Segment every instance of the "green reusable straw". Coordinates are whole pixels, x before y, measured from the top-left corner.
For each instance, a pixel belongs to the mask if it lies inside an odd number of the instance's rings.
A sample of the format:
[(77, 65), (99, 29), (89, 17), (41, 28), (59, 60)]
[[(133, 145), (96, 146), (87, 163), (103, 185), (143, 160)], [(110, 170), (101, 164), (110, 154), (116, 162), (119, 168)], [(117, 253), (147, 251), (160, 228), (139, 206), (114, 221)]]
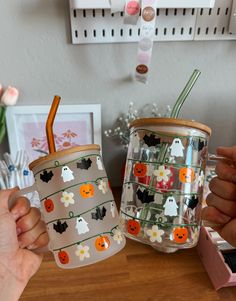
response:
[[(178, 118), (179, 113), (182, 106), (190, 92), (201, 73), (199, 70), (195, 69), (186, 85), (179, 96), (171, 112), (170, 117), (173, 118)], [(158, 161), (164, 162), (166, 153), (168, 146), (168, 144), (164, 144), (161, 149), (159, 154)]]
[(195, 69), (186, 85), (181, 93), (178, 98), (171, 112), (170, 117), (173, 118), (178, 118), (179, 113), (182, 106), (190, 92), (199, 76), (200, 76), (201, 72), (199, 70)]

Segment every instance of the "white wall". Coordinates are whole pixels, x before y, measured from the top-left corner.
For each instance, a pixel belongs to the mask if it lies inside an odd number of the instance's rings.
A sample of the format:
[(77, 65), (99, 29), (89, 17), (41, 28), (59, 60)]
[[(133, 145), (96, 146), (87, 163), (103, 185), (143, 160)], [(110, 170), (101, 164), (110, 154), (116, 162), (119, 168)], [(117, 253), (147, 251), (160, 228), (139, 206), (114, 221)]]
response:
[[(20, 89), (20, 96), (19, 105), (50, 104), (54, 95), (59, 94), (62, 98), (63, 104), (96, 103), (102, 103), (103, 130), (110, 127), (120, 113), (126, 111), (130, 101), (134, 101), (138, 108), (144, 104), (155, 102), (162, 108), (167, 104), (173, 104), (192, 72), (196, 68), (200, 69), (202, 73), (190, 95), (182, 111), (181, 117), (196, 120), (207, 124), (214, 129), (209, 150), (214, 151), (217, 145), (229, 145), (236, 144), (236, 86), (235, 82), (236, 64), (236, 41), (183, 42), (155, 43), (149, 80), (147, 85), (131, 81), (130, 76), (134, 69), (137, 48), (137, 44), (71, 45), (69, 17), (69, 0), (14, 0), (8, 1), (0, 0), (1, 17), (0, 22), (0, 82), (6, 86), (12, 84)], [(111, 140), (103, 136), (103, 155), (107, 171), (113, 185), (118, 185), (120, 180), (119, 170), (124, 153), (121, 147)], [(1, 153), (7, 149), (7, 141), (0, 148)]]

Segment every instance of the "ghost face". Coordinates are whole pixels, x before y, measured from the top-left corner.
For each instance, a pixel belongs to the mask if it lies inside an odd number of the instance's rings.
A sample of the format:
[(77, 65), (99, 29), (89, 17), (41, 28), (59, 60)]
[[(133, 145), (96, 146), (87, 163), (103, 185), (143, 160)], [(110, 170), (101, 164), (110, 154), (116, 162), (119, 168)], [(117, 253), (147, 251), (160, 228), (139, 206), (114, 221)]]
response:
[(83, 217), (79, 217), (77, 220), (76, 227), (75, 226), (76, 230), (77, 228), (78, 234), (83, 234), (87, 232), (89, 232), (88, 224), (84, 219)]
[(64, 182), (68, 182), (69, 181), (74, 180), (73, 171), (71, 170), (70, 169), (68, 166), (63, 166), (62, 168), (61, 177), (62, 177)]
[(100, 157), (97, 157), (96, 161), (98, 169), (99, 170), (103, 170), (103, 167), (102, 162)]
[(171, 156), (179, 157), (183, 157), (183, 151), (184, 149), (181, 139), (177, 138), (175, 138), (172, 143), (172, 144), (170, 148), (171, 152)]

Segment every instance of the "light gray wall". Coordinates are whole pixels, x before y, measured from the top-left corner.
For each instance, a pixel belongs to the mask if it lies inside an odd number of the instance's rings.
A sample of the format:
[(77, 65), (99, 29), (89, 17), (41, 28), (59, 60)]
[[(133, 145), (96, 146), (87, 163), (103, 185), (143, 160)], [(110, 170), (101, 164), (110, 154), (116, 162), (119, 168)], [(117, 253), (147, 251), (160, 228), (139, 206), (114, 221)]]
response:
[[(63, 100), (63, 104), (102, 103), (102, 122), (103, 130), (111, 126), (119, 114), (127, 110), (129, 101), (134, 101), (138, 108), (147, 103), (157, 102), (161, 108), (169, 104), (173, 104), (192, 72), (196, 68), (200, 69), (202, 73), (187, 101), (182, 111), (181, 117), (195, 120), (206, 123), (214, 129), (209, 150), (214, 151), (217, 145), (229, 145), (236, 144), (236, 86), (235, 82), (236, 64), (236, 41), (186, 42), (155, 43), (153, 54), (151, 71), (147, 85), (131, 81), (130, 76), (133, 71), (137, 49), (137, 44), (71, 45), (69, 14), (69, 0), (12, 0), (8, 1), (0, 0), (0, 82), (6, 86), (12, 84), (20, 89), (19, 105), (50, 104), (54, 95), (59, 94)], [(121, 182), (119, 172), (124, 155), (124, 151), (113, 141), (103, 136), (103, 155), (107, 171), (113, 185), (117, 185)], [(0, 148), (1, 153), (8, 149), (6, 141)]]

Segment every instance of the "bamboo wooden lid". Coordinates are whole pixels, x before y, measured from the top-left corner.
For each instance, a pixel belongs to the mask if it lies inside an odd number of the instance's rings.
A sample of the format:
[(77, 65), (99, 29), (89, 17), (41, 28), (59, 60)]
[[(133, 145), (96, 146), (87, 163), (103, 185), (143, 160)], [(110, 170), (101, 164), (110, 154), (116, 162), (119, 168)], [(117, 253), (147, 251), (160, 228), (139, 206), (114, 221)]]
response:
[(165, 125), (182, 126), (194, 128), (198, 129), (205, 132), (210, 135), (211, 135), (211, 131), (212, 132), (210, 128), (204, 124), (197, 122), (188, 120), (171, 118), (140, 118), (142, 119), (137, 119), (131, 122), (130, 127), (138, 127), (150, 125)]
[(31, 170), (32, 170), (37, 166), (47, 162), (48, 161), (55, 160), (64, 156), (70, 154), (77, 152), (85, 151), (90, 150), (100, 150), (100, 146), (95, 144), (87, 144), (89, 145), (78, 146), (74, 147), (64, 150), (53, 153), (35, 160), (29, 164), (30, 171)]

